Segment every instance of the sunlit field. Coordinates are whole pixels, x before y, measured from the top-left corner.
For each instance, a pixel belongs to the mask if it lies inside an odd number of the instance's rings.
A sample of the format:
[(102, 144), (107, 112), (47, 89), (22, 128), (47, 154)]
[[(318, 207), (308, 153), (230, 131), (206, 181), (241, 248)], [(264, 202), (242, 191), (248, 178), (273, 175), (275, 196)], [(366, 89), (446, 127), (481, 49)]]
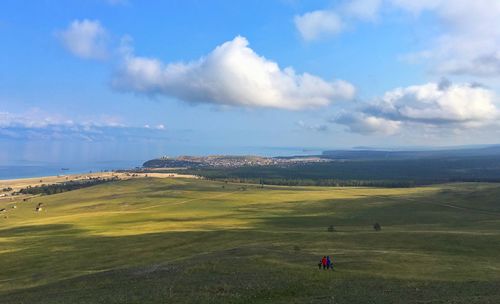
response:
[[(500, 303), (500, 184), (451, 184), (414, 188), (395, 189), (261, 186), (188, 179), (165, 179), (143, 178), (105, 184), (55, 195), (35, 197), (27, 201), (0, 203), (6, 210), (0, 217), (0, 303), (389, 303)], [(318, 270), (317, 262), (324, 255), (333, 256), (335, 271)], [(383, 229), (377, 232), (372, 228), (376, 221)], [(42, 211), (34, 212), (40, 202)], [(327, 231), (332, 224), (335, 231)]]

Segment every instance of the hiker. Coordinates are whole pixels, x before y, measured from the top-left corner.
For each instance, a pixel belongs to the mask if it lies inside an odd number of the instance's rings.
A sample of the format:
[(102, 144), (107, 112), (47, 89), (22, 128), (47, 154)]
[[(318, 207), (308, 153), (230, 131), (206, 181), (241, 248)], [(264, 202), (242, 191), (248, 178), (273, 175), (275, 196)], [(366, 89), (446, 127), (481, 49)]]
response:
[(327, 265), (327, 261), (326, 256), (323, 256), (322, 260), (321, 260), (323, 268), (323, 270), (326, 270)]
[(330, 259), (330, 256), (327, 256), (326, 258), (327, 268), (333, 270), (333, 259)]
[(322, 264), (322, 260), (321, 258), (318, 264), (319, 271), (320, 269), (321, 271)]

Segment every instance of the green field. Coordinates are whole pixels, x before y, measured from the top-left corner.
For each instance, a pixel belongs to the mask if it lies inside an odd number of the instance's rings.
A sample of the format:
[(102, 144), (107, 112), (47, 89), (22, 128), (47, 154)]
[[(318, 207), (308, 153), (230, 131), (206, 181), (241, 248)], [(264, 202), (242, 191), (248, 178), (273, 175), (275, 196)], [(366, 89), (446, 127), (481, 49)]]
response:
[[(12, 203), (0, 203), (0, 207), (9, 210), (0, 217), (0, 303), (464, 303), (500, 303), (500, 184), (451, 184), (403, 189), (304, 187), (288, 187), (230, 184), (190, 179), (160, 179), (144, 178), (105, 184), (55, 195), (38, 197), (26, 202), (18, 202), (16, 209), (11, 208)], [(336, 265), (336, 271), (318, 271), (317, 264), (322, 255), (332, 255)], [(376, 233), (372, 228), (374, 221), (382, 224), (382, 231)], [(42, 212), (34, 212), (37, 203), (44, 203)], [(335, 225), (336, 232), (327, 232), (328, 225)]]

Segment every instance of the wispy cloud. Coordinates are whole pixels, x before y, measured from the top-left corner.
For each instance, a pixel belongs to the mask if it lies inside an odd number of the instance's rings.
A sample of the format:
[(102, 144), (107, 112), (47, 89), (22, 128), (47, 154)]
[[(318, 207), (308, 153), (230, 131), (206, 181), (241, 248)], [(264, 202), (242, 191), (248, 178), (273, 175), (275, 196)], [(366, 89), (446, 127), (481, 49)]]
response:
[(426, 12), (435, 16), (439, 23), (439, 34), (426, 38), (428, 47), (403, 56), (413, 62), (420, 61), (427, 63), (432, 71), (442, 74), (473, 75), (486, 77), (491, 76), (496, 77), (500, 76), (500, 28), (497, 23), (500, 18), (500, 1), (494, 0), (418, 0), (354, 0), (352, 1), (344, 1), (335, 7), (305, 13), (301, 15), (295, 16), (295, 24), (298, 31), (305, 40), (315, 40), (321, 38), (335, 36), (349, 28), (354, 28), (357, 22), (370, 22), (382, 19), (380, 16), (382, 12), (395, 13), (407, 12), (414, 16), (415, 22), (420, 22), (419, 16)]
[(118, 139), (127, 140), (139, 137), (152, 137), (164, 135), (165, 127), (162, 123), (152, 128), (148, 127), (136, 127), (128, 126), (120, 122), (116, 117), (108, 116), (102, 116), (97, 119), (83, 119), (75, 120), (56, 115), (51, 115), (36, 109), (24, 113), (18, 114), (7, 112), (0, 112), (0, 138), (21, 139), (54, 140), (77, 140), (92, 141), (113, 140)]
[(64, 47), (74, 55), (81, 58), (88, 59), (104, 59), (108, 57), (109, 53), (108, 47), (109, 39), (109, 35), (107, 31), (98, 20), (91, 20), (86, 19), (82, 20), (73, 20), (66, 29), (57, 31), (56, 36), (60, 41)]
[(145, 127), (143, 128), (148, 129), (164, 130), (165, 130), (165, 125), (163, 124), (159, 124), (155, 126), (152, 126), (148, 124), (147, 124), (143, 126)]
[(377, 21), (378, 15), (382, 0), (355, 0), (351, 1), (347, 1), (331, 9), (317, 10), (294, 16), (294, 24), (304, 40), (311, 41), (338, 35), (342, 32), (351, 27), (354, 22), (359, 21)]
[(418, 15), (424, 12), (429, 12), (435, 14), (441, 22), (442, 33), (436, 37), (430, 38), (431, 47), (416, 54), (424, 54), (424, 58), (437, 73), (464, 74), (480, 76), (500, 76), (500, 28), (497, 23), (500, 18), (500, 1), (492, 0), (478, 0), (474, 1), (464, 0), (445, 0), (425, 1), (393, 0), (394, 5)]
[(328, 125), (324, 124), (320, 124), (316, 123), (313, 124), (307, 123), (301, 120), (300, 120), (296, 122), (296, 126), (303, 130), (317, 132), (325, 132), (329, 130)]
[(295, 16), (294, 21), (295, 25), (303, 38), (309, 41), (318, 39), (326, 36), (335, 35), (339, 33), (343, 30), (344, 26), (340, 16), (336, 13), (332, 11), (322, 10), (318, 10), (302, 14), (304, 15)]

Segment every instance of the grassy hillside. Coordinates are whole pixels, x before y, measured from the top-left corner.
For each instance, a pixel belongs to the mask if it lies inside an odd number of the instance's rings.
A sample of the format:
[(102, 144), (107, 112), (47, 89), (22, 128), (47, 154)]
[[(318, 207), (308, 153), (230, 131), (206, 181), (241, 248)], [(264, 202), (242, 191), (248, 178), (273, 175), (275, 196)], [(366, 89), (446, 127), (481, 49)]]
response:
[[(500, 201), (500, 184), (456, 184), (404, 189), (344, 188), (256, 186), (205, 181), (184, 179), (148, 179), (115, 182), (17, 203), (17, 209), (11, 208), (12, 204), (1, 203), (0, 208), (8, 208), (0, 219), (0, 303), (500, 303)], [(316, 266), (320, 257), (328, 254), (334, 257), (336, 271), (319, 271)], [(374, 232), (372, 226), (377, 220), (382, 226), (382, 232)], [(43, 203), (42, 212), (34, 212), (37, 203)], [(328, 225), (335, 225), (336, 232), (327, 232)]]

